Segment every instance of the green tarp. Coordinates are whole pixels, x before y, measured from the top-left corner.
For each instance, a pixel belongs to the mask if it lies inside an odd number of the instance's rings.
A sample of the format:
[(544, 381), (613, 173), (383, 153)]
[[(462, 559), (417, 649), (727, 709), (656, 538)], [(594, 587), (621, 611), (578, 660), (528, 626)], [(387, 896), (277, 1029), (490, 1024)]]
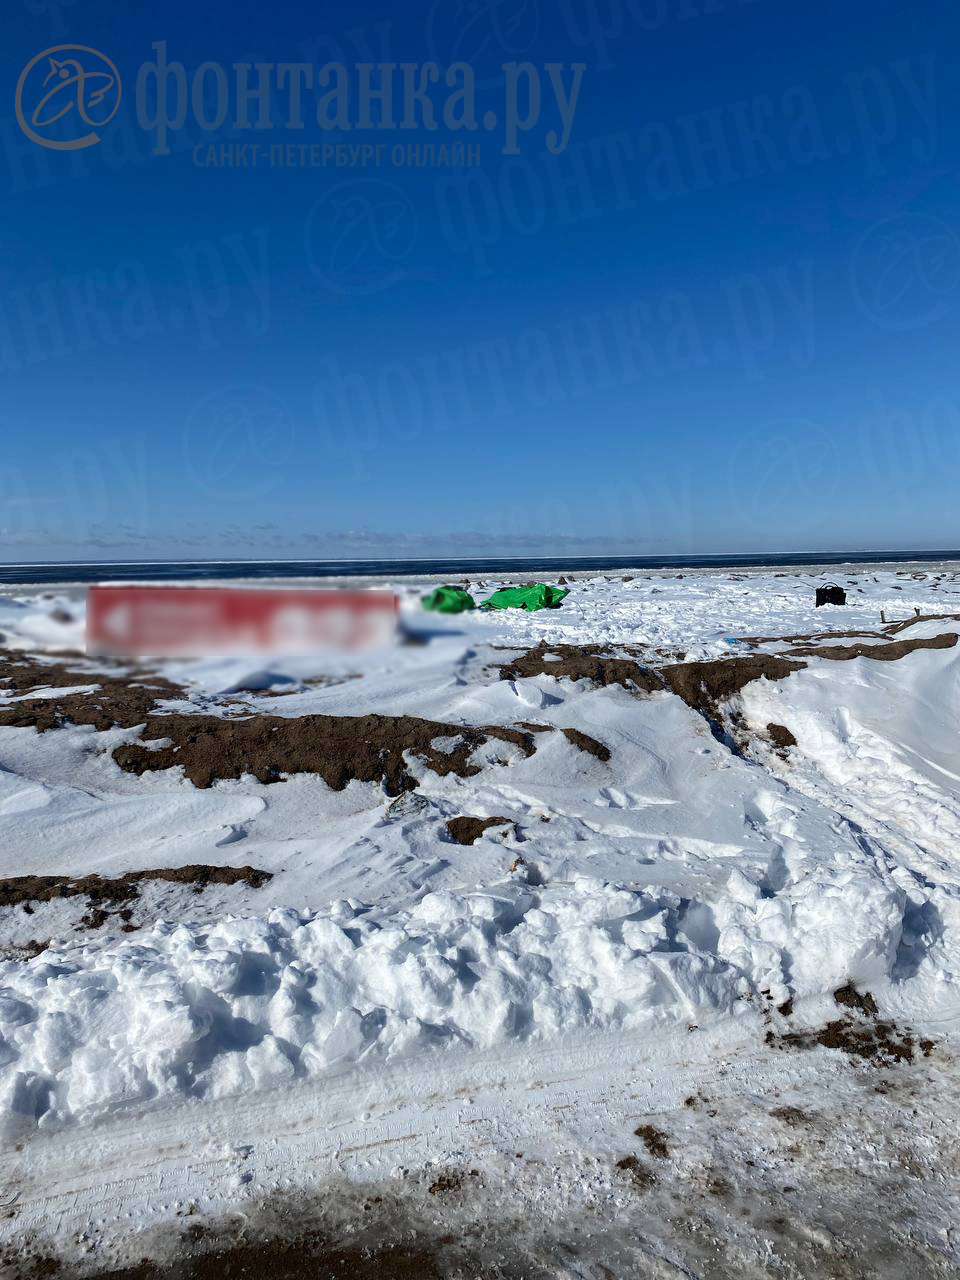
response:
[[(481, 609), (495, 609), (518, 608), (532, 612), (540, 609), (558, 607), (563, 599), (569, 592), (565, 589), (541, 583), (526, 586), (505, 588), (496, 591), (480, 605)], [(468, 592), (456, 586), (444, 585), (437, 588), (421, 601), (425, 609), (443, 613), (454, 614), (477, 608), (475, 602)]]
[(495, 609), (518, 608), (531, 612), (544, 608), (557, 608), (565, 596), (569, 594), (568, 590), (542, 583), (528, 586), (505, 588), (496, 591), (480, 605), (481, 609)]
[(424, 609), (445, 613), (458, 613), (476, 608), (475, 602), (468, 592), (455, 586), (445, 585), (437, 588), (422, 601)]

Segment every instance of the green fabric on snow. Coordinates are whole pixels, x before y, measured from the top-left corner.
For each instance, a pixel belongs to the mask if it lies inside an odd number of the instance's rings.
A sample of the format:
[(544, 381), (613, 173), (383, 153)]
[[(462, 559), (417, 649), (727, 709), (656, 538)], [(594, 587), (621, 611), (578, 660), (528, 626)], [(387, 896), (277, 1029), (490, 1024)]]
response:
[(436, 588), (428, 597), (423, 598), (422, 604), (425, 609), (445, 613), (458, 613), (476, 608), (475, 602), (468, 592), (458, 587), (447, 585)]
[(569, 594), (568, 590), (542, 583), (538, 583), (531, 586), (504, 588), (494, 592), (489, 598), (480, 605), (481, 609), (495, 609), (518, 608), (531, 612), (544, 608), (557, 608), (565, 596)]

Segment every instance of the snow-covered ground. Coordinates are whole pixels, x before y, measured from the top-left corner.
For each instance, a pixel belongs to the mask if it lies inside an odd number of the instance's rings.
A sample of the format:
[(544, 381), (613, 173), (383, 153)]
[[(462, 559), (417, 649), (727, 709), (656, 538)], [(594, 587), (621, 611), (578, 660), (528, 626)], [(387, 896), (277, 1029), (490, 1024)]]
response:
[[(956, 640), (960, 616), (960, 570), (949, 565), (779, 573), (742, 571), (569, 575), (571, 592), (557, 611), (436, 616), (418, 606), (428, 582), (397, 581), (407, 642), (384, 656), (200, 660), (150, 664), (181, 690), (158, 698), (158, 711), (218, 717), (415, 716), (452, 726), (434, 747), (456, 751), (459, 726), (536, 726), (527, 748), (493, 736), (472, 751), (469, 769), (444, 772), (408, 751), (413, 788), (393, 797), (377, 782), (351, 780), (339, 791), (308, 772), (266, 785), (245, 774), (199, 789), (176, 768), (127, 772), (111, 752), (140, 740), (140, 727), (0, 727), (0, 877), (106, 877), (197, 864), (270, 873), (262, 885), (150, 878), (97, 914), (89, 894), (11, 899), (0, 911), (0, 1201), (11, 1203), (0, 1237), (97, 1268), (145, 1252), (145, 1241), (194, 1207), (209, 1218), (268, 1194), (333, 1196), (350, 1223), (353, 1189), (374, 1184), (466, 1229), (482, 1220), (534, 1238), (531, 1215), (568, 1248), (572, 1223), (595, 1243), (549, 1275), (882, 1275), (958, 1273), (956, 1153), (948, 1160), (960, 996), (960, 653)], [(503, 679), (498, 668), (538, 645), (583, 646), (660, 671), (678, 664), (861, 644), (925, 641), (894, 658), (807, 656), (783, 679), (753, 679), (706, 711), (672, 692), (540, 674)], [(54, 594), (11, 589), (0, 601), (1, 657), (39, 659), (77, 673), (76, 685), (0, 693), (0, 709), (98, 687), (98, 670), (83, 657), (83, 594), (66, 588)], [(889, 1070), (840, 1048), (799, 1042), (838, 1018), (934, 1042)], [(875, 998), (878, 1014), (838, 1007), (832, 993), (850, 984)], [(462, 816), (502, 819), (461, 845), (446, 824)], [(831, 579), (847, 588), (848, 605), (814, 609), (814, 586)], [(645, 1120), (669, 1136), (669, 1156), (650, 1152), (632, 1130)], [(853, 1241), (875, 1269), (827, 1269)], [(684, 1188), (697, 1230), (673, 1221)], [(500, 581), (467, 584), (478, 599)]]

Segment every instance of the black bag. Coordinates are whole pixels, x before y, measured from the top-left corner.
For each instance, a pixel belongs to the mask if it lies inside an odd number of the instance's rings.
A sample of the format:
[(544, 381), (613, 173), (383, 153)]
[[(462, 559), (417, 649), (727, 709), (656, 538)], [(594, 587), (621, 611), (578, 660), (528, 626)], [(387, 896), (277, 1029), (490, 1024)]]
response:
[(834, 583), (829, 583), (816, 589), (816, 607), (820, 607), (827, 604), (845, 605), (846, 601), (846, 593), (841, 587)]

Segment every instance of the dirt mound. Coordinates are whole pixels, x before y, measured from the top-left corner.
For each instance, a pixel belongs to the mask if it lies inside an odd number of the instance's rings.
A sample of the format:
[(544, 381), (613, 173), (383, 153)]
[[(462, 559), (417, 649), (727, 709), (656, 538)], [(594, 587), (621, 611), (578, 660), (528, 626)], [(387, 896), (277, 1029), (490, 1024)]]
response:
[(852, 638), (883, 639), (882, 632), (863, 629), (856, 630), (842, 630), (826, 631), (775, 636), (751, 636), (739, 637), (739, 642), (753, 647), (766, 644), (783, 644)]
[(750, 681), (761, 678), (780, 679), (807, 664), (775, 655), (756, 654), (705, 661), (671, 663), (656, 668), (645, 666), (630, 658), (614, 656), (600, 646), (577, 646), (551, 645), (544, 642), (499, 668), (500, 678), (512, 680), (547, 674), (560, 678), (585, 679), (599, 686), (620, 685), (633, 691), (650, 693), (668, 689), (713, 721), (720, 720), (719, 703), (736, 695)]
[(773, 722), (767, 724), (767, 732), (776, 748), (782, 752), (788, 748), (797, 745), (797, 741), (794, 735), (787, 727), (777, 723)]
[[(202, 789), (218, 780), (251, 774), (262, 783), (274, 783), (291, 774), (310, 773), (319, 776), (334, 790), (343, 790), (351, 780), (381, 783), (389, 796), (415, 789), (417, 780), (409, 773), (403, 753), (411, 752), (436, 774), (469, 777), (479, 773), (482, 766), (471, 762), (472, 752), (493, 739), (516, 746), (528, 757), (535, 751), (533, 737), (527, 732), (496, 726), (475, 727), (448, 724), (407, 716), (370, 715), (353, 717), (314, 715), (291, 718), (263, 715), (230, 720), (201, 715), (158, 715), (149, 717), (140, 742), (170, 740), (170, 745), (151, 749), (140, 743), (117, 747), (112, 756), (122, 769), (137, 774), (181, 765), (185, 776)], [(457, 739), (454, 749), (445, 752), (433, 746), (434, 739)]]
[(762, 678), (778, 680), (804, 668), (806, 664), (774, 655), (752, 654), (748, 656), (674, 664), (661, 668), (661, 673), (668, 687), (690, 706), (715, 724), (723, 719), (719, 704), (737, 695), (751, 681)]
[(879, 1011), (874, 997), (869, 992), (859, 993), (851, 982), (834, 991), (834, 998), (837, 1003), (843, 1006), (873, 1017), (877, 1016)]
[(518, 727), (533, 733), (560, 731), (574, 747), (594, 756), (603, 762), (607, 762), (611, 757), (610, 750), (602, 743), (590, 736), (575, 728), (569, 727), (557, 728), (556, 726), (534, 722), (519, 722)]
[[(577, 646), (551, 645), (544, 642), (498, 669), (501, 679), (518, 679), (546, 674), (578, 680), (585, 679), (599, 686), (620, 685), (632, 692), (647, 693), (669, 690), (705, 717), (717, 736), (722, 735), (725, 717), (720, 704), (737, 695), (748, 682), (761, 678), (780, 679), (805, 667), (806, 663), (777, 655), (752, 654), (705, 661), (667, 663), (656, 668), (645, 666), (631, 658), (612, 655), (601, 646)], [(602, 760), (609, 759), (609, 751), (599, 743), (602, 755), (582, 740), (586, 737), (575, 730), (562, 730), (574, 744), (591, 751)], [(730, 726), (740, 738), (744, 736), (739, 718), (726, 716)]]
[[(90, 910), (81, 923), (87, 927), (98, 928), (109, 919), (110, 908), (123, 907), (139, 897), (140, 885), (148, 881), (164, 881), (192, 886), (195, 893), (200, 893), (211, 884), (228, 885), (242, 883), (257, 889), (273, 878), (271, 873), (248, 866), (237, 867), (192, 864), (175, 868), (154, 868), (127, 873), (114, 879), (92, 874), (80, 877), (30, 875), (0, 879), (0, 907), (23, 906), (28, 913), (32, 913), (32, 903), (86, 896)], [(119, 913), (126, 929), (130, 929), (131, 911), (122, 909)]]
[(919, 637), (914, 639), (870, 644), (858, 643), (845, 645), (800, 646), (785, 651), (791, 657), (818, 657), (830, 660), (841, 661), (862, 657), (883, 661), (896, 661), (917, 650), (940, 650), (954, 647), (960, 638), (957, 634), (948, 632), (932, 637)]
[[(0, 658), (0, 684), (6, 691), (23, 697), (22, 701), (0, 707), (0, 727), (34, 727), (41, 733), (67, 722), (106, 730), (116, 726), (128, 728), (143, 724), (159, 700), (185, 697), (184, 688), (152, 673), (132, 674), (122, 669), (106, 670), (94, 666), (68, 667), (60, 663), (46, 663), (32, 657), (4, 657)], [(25, 695), (47, 690), (77, 688), (81, 686), (96, 686), (92, 691), (34, 698)]]
[(798, 1127), (810, 1124), (813, 1120), (813, 1116), (799, 1108), (794, 1106), (787, 1105), (772, 1109), (770, 1114), (789, 1126)]
[(609, 748), (590, 736), (575, 728), (567, 727), (560, 730), (571, 744), (578, 749), (590, 754), (602, 762), (610, 761), (611, 754)]
[(615, 656), (601, 646), (592, 645), (580, 646), (556, 645), (543, 642), (512, 661), (499, 667), (500, 680), (514, 680), (542, 675), (578, 680), (585, 679), (599, 686), (620, 685), (626, 688), (648, 693), (663, 689), (663, 683), (654, 670), (630, 658)]
[[(459, 726), (408, 716), (371, 715), (352, 717), (313, 715), (292, 718), (266, 715), (222, 717), (202, 714), (162, 713), (157, 700), (185, 697), (186, 690), (160, 677), (123, 671), (84, 670), (27, 658), (0, 660), (0, 679), (21, 696), (49, 689), (96, 685), (88, 692), (24, 699), (0, 709), (0, 726), (33, 727), (42, 733), (65, 723), (90, 725), (99, 730), (144, 726), (140, 742), (115, 748), (113, 758), (122, 769), (136, 774), (179, 766), (197, 787), (208, 788), (215, 780), (251, 774), (264, 784), (279, 781), (285, 775), (303, 772), (319, 775), (334, 790), (341, 790), (352, 780), (380, 782), (391, 796), (416, 787), (416, 781), (405, 766), (404, 753), (410, 751), (438, 775), (474, 776), (482, 767), (471, 762), (472, 752), (494, 739), (513, 745), (530, 757), (536, 748), (530, 731), (497, 726)], [(569, 739), (602, 758), (606, 748), (583, 735), (583, 743)], [(445, 752), (431, 745), (436, 738), (456, 739), (454, 749)], [(166, 739), (167, 746), (148, 747)]]
[(448, 820), (446, 827), (451, 838), (457, 843), (464, 845), (472, 845), (484, 831), (492, 827), (509, 824), (511, 820), (503, 817), (495, 817), (484, 818), (469, 816), (461, 816)]

